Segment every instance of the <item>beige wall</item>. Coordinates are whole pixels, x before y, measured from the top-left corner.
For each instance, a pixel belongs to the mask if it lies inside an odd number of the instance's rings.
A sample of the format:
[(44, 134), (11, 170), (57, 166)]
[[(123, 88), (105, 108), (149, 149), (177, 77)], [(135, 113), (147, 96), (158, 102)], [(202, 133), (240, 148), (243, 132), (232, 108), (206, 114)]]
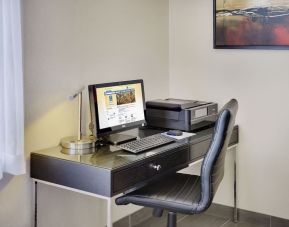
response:
[[(289, 52), (284, 50), (213, 50), (213, 2), (209, 0), (170, 0), (170, 95), (174, 97), (190, 98), (215, 101), (222, 105), (228, 100), (233, 97), (237, 98), (240, 104), (237, 121), (240, 126), (240, 143), (238, 151), (239, 206), (245, 209), (286, 218), (289, 218), (289, 198), (288, 194), (289, 188), (289, 173), (288, 168), (289, 152), (289, 142), (288, 138), (289, 126), (289, 104), (288, 100), (289, 94), (289, 66), (288, 62)], [(231, 204), (225, 191), (224, 187), (231, 187), (232, 183), (230, 176), (223, 184), (223, 186), (216, 199), (219, 203)], [(227, 168), (227, 174), (232, 174), (232, 168)]]
[[(167, 97), (169, 92), (168, 87), (168, 0), (162, 0), (37, 0), (24, 0), (23, 4), (24, 10), (24, 43), (25, 99), (25, 144), (27, 157), (31, 151), (57, 145), (61, 137), (76, 134), (77, 101), (68, 102), (68, 96), (83, 85), (106, 82), (144, 78), (146, 98)], [(47, 186), (39, 185), (39, 227), (50, 226), (88, 226), (104, 226), (105, 218), (105, 204), (100, 200)], [(7, 227), (31, 227), (32, 194), (31, 183), (28, 175), (17, 177), (6, 176), (0, 184), (0, 225)], [(115, 208), (115, 220), (134, 209)], [(88, 115), (87, 92), (84, 96), (86, 117)], [(85, 126), (89, 123), (87, 119)]]

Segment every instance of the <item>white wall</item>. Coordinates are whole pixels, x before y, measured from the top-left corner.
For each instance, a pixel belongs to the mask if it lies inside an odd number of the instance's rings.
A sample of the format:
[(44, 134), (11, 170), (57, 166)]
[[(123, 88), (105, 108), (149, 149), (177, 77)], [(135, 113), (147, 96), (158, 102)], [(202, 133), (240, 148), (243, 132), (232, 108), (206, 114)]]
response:
[[(289, 104), (288, 100), (289, 94), (289, 66), (288, 62), (289, 52), (285, 50), (213, 50), (213, 0), (170, 0), (170, 95), (174, 97), (191, 98), (195, 99), (216, 101), (222, 105), (231, 98), (236, 97), (239, 102), (239, 109), (237, 121), (240, 127), (240, 142), (238, 153), (239, 206), (244, 209), (273, 215), (289, 219), (289, 185), (288, 181), (289, 177), (288, 165), (289, 155), (289, 142), (288, 138), (289, 130)], [(233, 187), (228, 179), (223, 183), (221, 191), (216, 198), (217, 202), (228, 204), (232, 204), (232, 200), (228, 201), (228, 196), (224, 192), (226, 187)], [(232, 174), (232, 168), (227, 168), (227, 173)]]
[[(62, 137), (76, 134), (77, 101), (68, 102), (68, 96), (83, 85), (106, 82), (144, 78), (146, 98), (167, 97), (169, 92), (168, 77), (168, 0), (39, 0), (24, 0), (23, 4), (24, 10), (24, 38), (25, 104), (26, 123), (25, 132), (25, 144), (28, 163), (29, 163), (29, 152), (57, 145)], [(104, 226), (105, 218), (105, 204), (100, 200), (47, 186), (39, 185), (39, 227), (52, 226), (70, 227), (77, 226)], [(6, 176), (0, 183), (0, 225), (7, 227), (30, 227), (32, 216), (32, 192), (29, 174), (25, 176), (13, 177)], [(115, 220), (134, 209), (115, 208)], [(88, 116), (87, 93), (84, 94), (86, 115)]]

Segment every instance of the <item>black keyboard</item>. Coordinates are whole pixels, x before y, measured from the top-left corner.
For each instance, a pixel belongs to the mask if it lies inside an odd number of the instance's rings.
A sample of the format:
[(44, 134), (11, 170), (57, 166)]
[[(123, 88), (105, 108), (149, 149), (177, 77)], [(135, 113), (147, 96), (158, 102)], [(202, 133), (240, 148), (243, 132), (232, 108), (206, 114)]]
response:
[(168, 144), (176, 141), (176, 140), (170, 137), (160, 134), (157, 134), (150, 136), (137, 140), (132, 141), (122, 144), (118, 145), (118, 147), (122, 149), (133, 153), (137, 153), (151, 149)]

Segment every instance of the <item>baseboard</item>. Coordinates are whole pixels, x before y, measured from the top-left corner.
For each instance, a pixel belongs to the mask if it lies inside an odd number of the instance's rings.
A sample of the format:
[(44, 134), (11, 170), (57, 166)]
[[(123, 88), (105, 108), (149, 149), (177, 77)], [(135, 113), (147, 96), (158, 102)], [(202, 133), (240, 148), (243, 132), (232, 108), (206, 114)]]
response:
[[(238, 222), (244, 222), (254, 224), (264, 227), (289, 227), (289, 220), (276, 217), (255, 212), (253, 212), (241, 209), (238, 209)], [(114, 227), (131, 227), (136, 226), (141, 223), (147, 219), (152, 217), (152, 208), (143, 208), (123, 218), (115, 223), (114, 222)], [(227, 218), (233, 220), (233, 207), (226, 206), (218, 204), (213, 203), (209, 209), (204, 213), (211, 215)]]

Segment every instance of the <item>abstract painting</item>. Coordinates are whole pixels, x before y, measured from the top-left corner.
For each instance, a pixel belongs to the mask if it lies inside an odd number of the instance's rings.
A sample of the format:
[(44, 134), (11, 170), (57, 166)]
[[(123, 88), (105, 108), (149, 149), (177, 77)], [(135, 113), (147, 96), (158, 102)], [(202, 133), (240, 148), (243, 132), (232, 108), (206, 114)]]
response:
[(270, 48), (279, 49), (289, 49), (289, 0), (214, 0), (214, 48), (249, 48), (272, 49)]

